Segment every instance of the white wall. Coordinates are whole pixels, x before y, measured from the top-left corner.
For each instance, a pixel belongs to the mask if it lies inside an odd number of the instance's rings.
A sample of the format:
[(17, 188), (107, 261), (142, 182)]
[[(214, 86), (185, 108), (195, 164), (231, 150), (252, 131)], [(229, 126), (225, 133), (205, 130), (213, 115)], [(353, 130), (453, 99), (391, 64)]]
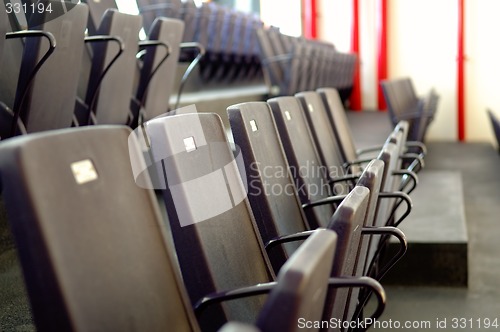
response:
[(378, 10), (377, 6), (378, 0), (362, 0), (359, 2), (360, 14), (360, 52), (361, 56), (360, 61), (362, 104), (362, 110), (378, 110), (377, 99), (377, 28), (377, 22)]
[(319, 39), (325, 40), (333, 43), (338, 50), (342, 52), (350, 52), (351, 48), (352, 9), (352, 1), (340, 0), (318, 0), (318, 33)]
[(494, 134), (484, 109), (490, 107), (496, 115), (500, 115), (500, 45), (498, 35), (500, 31), (500, 0), (481, 0), (479, 1), (467, 1), (465, 22), (466, 32), (466, 73), (466, 140), (471, 141), (489, 141), (494, 142)]
[(422, 94), (426, 93), (433, 86), (441, 96), (436, 118), (429, 129), (428, 140), (457, 140), (456, 74), (458, 4), (456, 0), (389, 0), (389, 27), (388, 46), (389, 78), (409, 76), (413, 79), (417, 93)]
[(267, 25), (271, 25), (279, 27), (282, 33), (293, 36), (300, 36), (302, 33), (301, 0), (260, 0), (260, 8), (261, 12), (260, 15), (263, 22)]

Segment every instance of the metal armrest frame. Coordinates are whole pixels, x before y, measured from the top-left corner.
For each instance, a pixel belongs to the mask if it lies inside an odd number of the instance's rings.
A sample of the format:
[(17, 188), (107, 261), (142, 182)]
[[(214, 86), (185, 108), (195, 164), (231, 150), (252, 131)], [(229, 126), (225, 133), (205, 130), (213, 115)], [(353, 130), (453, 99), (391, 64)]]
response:
[(409, 190), (404, 193), (409, 194), (416, 188), (418, 184), (418, 177), (416, 173), (412, 171), (408, 170), (396, 170), (391, 173), (391, 174), (397, 176), (403, 176), (403, 181), (399, 189), (401, 191), (406, 188), (408, 184), (410, 179), (411, 179), (413, 184)]
[(280, 244), (281, 244), (298, 241), (305, 240), (317, 230), (311, 230), (309, 231), (305, 231), (293, 234), (281, 236), (276, 237), (268, 241), (265, 245), (265, 250), (269, 250)]
[(40, 30), (29, 30), (25, 31), (10, 32), (5, 34), (5, 39), (40, 37), (46, 38), (49, 42), (49, 46), (47, 50), (41, 59), (37, 63), (29, 75), (28, 79), (18, 103), (14, 105), (13, 110), (13, 120), (11, 126), (11, 131), (10, 135), (14, 136), (18, 127), (18, 123), (20, 119), (21, 106), (24, 104), (29, 87), (32, 83), (35, 76), (40, 69), (54, 51), (56, 47), (56, 40), (54, 36), (49, 32), (44, 31)]
[(107, 65), (105, 67), (98, 79), (93, 92), (92, 90), (90, 101), (87, 106), (89, 111), (89, 116), (86, 125), (97, 124), (97, 120), (95, 115), (94, 106), (97, 97), (97, 93), (102, 82), (105, 76), (109, 71), (112, 66), (123, 52), (124, 50), (124, 44), (121, 38), (118, 36), (97, 35), (93, 36), (85, 37), (84, 42), (87, 43), (112, 42), (116, 42), (118, 44), (119, 48), (117, 52)]
[(387, 221), (386, 224), (389, 225), (389, 221), (391, 220), (395, 213), (397, 209), (403, 201), (406, 203), (407, 207), (406, 211), (403, 214), (398, 220), (394, 222), (391, 226), (397, 227), (411, 212), (413, 205), (412, 201), (408, 194), (404, 193), (406, 192), (396, 191), (398, 192), (389, 192), (391, 193), (383, 192), (379, 193), (379, 199), (392, 198), (398, 198), (400, 199), (391, 212), (390, 216), (389, 216)]
[[(194, 307), (196, 317), (200, 318), (204, 310), (211, 305), (241, 298), (266, 294), (273, 290), (276, 286), (278, 282), (269, 282), (247, 287), (244, 287), (228, 291), (215, 293), (205, 296), (196, 303)], [(380, 317), (385, 309), (386, 301), (386, 296), (385, 291), (379, 282), (369, 277), (337, 277), (335, 278), (329, 278), (328, 283), (329, 288), (354, 288), (352, 287), (366, 288), (370, 289), (370, 294), (374, 293), (377, 297), (378, 303), (377, 307), (374, 312), (370, 317), (373, 322)], [(371, 324), (367, 326), (368, 328)]]
[(335, 196), (332, 196), (321, 199), (307, 203), (302, 204), (302, 209), (306, 210), (317, 206), (329, 204), (338, 203), (342, 202), (347, 195), (339, 195)]
[(198, 53), (194, 59), (191, 62), (184, 73), (182, 77), (177, 95), (177, 100), (174, 109), (176, 109), (179, 107), (181, 95), (187, 80), (193, 70), (198, 64), (205, 55), (206, 51), (204, 46), (197, 42), (187, 42), (179, 44), (182, 50), (187, 49), (197, 49)]
[(144, 49), (137, 54), (143, 53), (143, 50), (147, 52), (147, 48), (157, 47), (161, 47), (165, 48), (165, 54), (158, 64), (155, 66), (149, 75), (146, 80), (146, 84), (143, 91), (141, 96), (137, 96), (137, 98), (133, 98), (132, 101), (138, 103), (134, 106), (137, 106), (139, 110), (136, 115), (137, 117), (138, 125), (141, 125), (143, 121), (143, 117), (140, 110), (144, 105), (144, 99), (146, 95), (149, 85), (152, 79), (159, 69), (164, 63), (167, 59), (171, 53), (171, 48), (169, 44), (161, 41), (153, 40), (145, 40), (139, 42), (139, 47)]

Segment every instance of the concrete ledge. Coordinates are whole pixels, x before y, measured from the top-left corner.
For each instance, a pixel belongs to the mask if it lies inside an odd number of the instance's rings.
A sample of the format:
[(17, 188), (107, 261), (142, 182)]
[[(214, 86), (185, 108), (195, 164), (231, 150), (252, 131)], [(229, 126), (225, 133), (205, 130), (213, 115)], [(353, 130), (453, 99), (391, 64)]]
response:
[[(387, 284), (408, 285), (459, 286), (466, 287), (468, 283), (468, 240), (465, 216), (462, 179), (460, 172), (452, 171), (429, 171), (423, 170), (419, 175), (419, 185), (411, 195), (414, 206), (411, 214), (400, 226), (401, 230), (406, 234), (409, 247), (406, 255), (382, 281)], [(397, 244), (391, 241), (388, 252), (397, 252)]]

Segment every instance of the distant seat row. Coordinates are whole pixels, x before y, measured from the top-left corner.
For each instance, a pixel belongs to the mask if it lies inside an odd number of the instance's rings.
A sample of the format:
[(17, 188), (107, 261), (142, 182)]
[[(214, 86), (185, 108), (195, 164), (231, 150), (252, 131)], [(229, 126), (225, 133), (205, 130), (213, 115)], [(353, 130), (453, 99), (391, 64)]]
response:
[(384, 97), (387, 104), (387, 107), (392, 124), (396, 126), (398, 122), (403, 120), (409, 122), (409, 131), (408, 136), (410, 140), (424, 142), (428, 127), (434, 119), (437, 109), (439, 100), (439, 96), (433, 88), (427, 95), (421, 97), (417, 96), (411, 78), (407, 77), (382, 81), (381, 85)]
[[(185, 43), (196, 42), (204, 46), (207, 52), (206, 56), (201, 60), (201, 75), (204, 80), (209, 81), (215, 80), (219, 81), (248, 80), (260, 74), (260, 54), (254, 31), (263, 25), (259, 17), (253, 14), (242, 13), (214, 3), (204, 3), (198, 8), (193, 1), (170, 0), (160, 1), (138, 0), (137, 3), (140, 13), (144, 20), (144, 28), (148, 31), (157, 17), (164, 17), (183, 20), (185, 27), (181, 40)], [(110, 8), (118, 8), (114, 0), (104, 0), (98, 2), (86, 1), (90, 8), (92, 25), (97, 26), (104, 11)], [(192, 56), (192, 51), (187, 50), (181, 53), (180, 61), (189, 61)]]
[[(170, 97), (173, 93), (178, 62), (183, 59), (191, 61), (179, 85), (177, 104), (184, 85), (194, 67), (201, 61), (201, 74), (208, 80), (221, 78), (242, 79), (260, 75), (262, 63), (265, 77), (269, 78), (270, 95), (290, 95), (299, 91), (312, 90), (321, 87), (336, 87), (344, 99), (351, 89), (355, 57), (337, 52), (331, 44), (286, 36), (275, 29), (263, 29), (261, 20), (252, 15), (239, 13), (211, 3), (197, 7), (191, 2), (138, 3), (142, 16), (130, 15), (119, 12), (113, 0), (103, 0), (77, 4), (69, 2), (48, 1), (42, 2), (54, 12), (42, 11), (27, 14), (6, 12), (4, 3), (0, 4), (0, 33), (5, 36), (0, 45), (0, 137), (4, 139), (21, 134), (68, 127), (96, 124), (123, 124), (133, 128), (169, 110)], [(139, 40), (139, 32), (144, 27), (148, 28), (147, 40)], [(169, 15), (173, 18), (157, 15)]]
[[(31, 134), (0, 142), (0, 175), (3, 196), (19, 253), (36, 325), (39, 330), (218, 331), (298, 331), (307, 326), (314, 331), (330, 327), (338, 331), (367, 330), (384, 311), (386, 295), (379, 281), (407, 250), (406, 237), (397, 227), (411, 211), (412, 203), (408, 195), (417, 184), (417, 174), (401, 167), (409, 158), (423, 168), (424, 145), (406, 141), (408, 125), (405, 121), (398, 124), (383, 146), (364, 151), (355, 151), (339, 93), (334, 89), (321, 89), (259, 102), (239, 104), (227, 108), (236, 147), (230, 147), (221, 119), (215, 114), (196, 113), (190, 108), (147, 121), (132, 133), (127, 127), (101, 125)], [(382, 260), (389, 235), (396, 237), (400, 244), (399, 253)], [(365, 305), (373, 293), (378, 303), (372, 314), (365, 311)], [(406, 206), (403, 215), (394, 215), (401, 203)], [(419, 148), (419, 154), (406, 153), (409, 147)], [(161, 193), (157, 201), (153, 188)], [(364, 155), (375, 151), (375, 157)]]
[(290, 36), (282, 34), (278, 28), (271, 27), (267, 29), (261, 29), (257, 31), (262, 56), (261, 61), (264, 73), (271, 95), (292, 95), (300, 91), (313, 90), (322, 87), (330, 87), (338, 90), (343, 101), (348, 98), (352, 89), (356, 64), (358, 60), (354, 54), (338, 52), (332, 44), (325, 42)]
[[(27, 16), (6, 13), (4, 3), (0, 4), (0, 31), (7, 39), (0, 44), (1, 69), (0, 74), (0, 137), (5, 138), (24, 133), (92, 124), (121, 124), (135, 127), (144, 121), (155, 117), (168, 111), (180, 50), (186, 48), (198, 50), (199, 56), (192, 61), (194, 65), (204, 53), (203, 46), (193, 43), (186, 45), (181, 43), (185, 23), (177, 19), (157, 18), (151, 25), (147, 40), (139, 41), (139, 32), (142, 27), (142, 17), (120, 13), (114, 8), (105, 11), (94, 34), (86, 37), (88, 5), (48, 1), (53, 12), (37, 12)], [(22, 19), (28, 20), (28, 30), (23, 30)]]

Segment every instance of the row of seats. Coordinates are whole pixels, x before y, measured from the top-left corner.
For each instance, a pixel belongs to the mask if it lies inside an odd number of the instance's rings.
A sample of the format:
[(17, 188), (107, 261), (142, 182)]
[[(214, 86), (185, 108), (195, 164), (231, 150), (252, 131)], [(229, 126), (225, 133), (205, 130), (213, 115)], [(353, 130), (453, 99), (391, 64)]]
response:
[(428, 94), (423, 97), (418, 97), (416, 93), (411, 79), (407, 77), (397, 79), (385, 80), (380, 83), (387, 107), (389, 113), (390, 119), (394, 126), (400, 121), (404, 120), (409, 123), (409, 140), (424, 142), (428, 127), (433, 120), (438, 106), (439, 96), (433, 88)]
[[(17, 246), (36, 325), (39, 330), (86, 330), (265, 331), (295, 331), (301, 328), (299, 322), (345, 322), (362, 321), (361, 326), (343, 325), (333, 330), (365, 330), (383, 313), (386, 297), (379, 281), (407, 250), (405, 235), (396, 227), (410, 213), (412, 204), (408, 195), (417, 183), (416, 173), (402, 168), (404, 159), (412, 158), (422, 168), (425, 148), (422, 144), (407, 142), (408, 123), (400, 122), (382, 146), (363, 151), (355, 151), (338, 92), (334, 89), (321, 89), (268, 100), (230, 106), (228, 114), (235, 144), (231, 150), (221, 119), (216, 114), (194, 113), (192, 108), (147, 121), (132, 133), (127, 127), (101, 125), (36, 133), (10, 139), (0, 143), (0, 176), (4, 201)], [(399, 239), (400, 249), (396, 255), (382, 258), (389, 235)], [(374, 293), (378, 303), (373, 313), (364, 312), (365, 304)], [(399, 217), (394, 213), (400, 204), (406, 204), (405, 213)], [(409, 147), (418, 148), (420, 154), (406, 154)], [(374, 151), (376, 157), (364, 156)]]
[[(170, 0), (162, 1), (138, 0), (137, 4), (141, 15), (144, 19), (144, 27), (148, 31), (157, 17), (164, 17), (178, 19), (184, 22), (185, 28), (181, 38), (184, 43), (190, 43), (195, 42), (203, 45), (206, 50), (206, 56), (201, 59), (200, 65), (201, 77), (206, 81), (219, 81), (250, 80), (260, 73), (260, 62), (259, 51), (254, 31), (263, 25), (258, 16), (251, 14), (242, 13), (214, 3), (204, 3), (198, 8), (193, 1)], [(110, 8), (118, 8), (114, 0), (107, 0), (97, 2), (91, 1), (87, 2), (90, 7), (93, 25), (97, 26), (104, 11)], [(180, 61), (190, 61), (193, 56), (192, 49), (181, 53)]]
[(338, 52), (332, 44), (320, 41), (294, 37), (282, 34), (278, 28), (271, 27), (267, 29), (259, 29), (257, 33), (262, 56), (261, 63), (266, 81), (271, 95), (292, 95), (300, 91), (313, 90), (322, 87), (330, 87), (335, 88), (340, 92), (343, 102), (348, 98), (352, 89), (357, 60), (354, 54)]
[[(86, 37), (85, 32), (93, 20), (88, 20), (88, 5), (47, 1), (44, 6), (50, 6), (53, 13), (47, 18), (47, 12), (36, 12), (25, 17), (21, 14), (7, 14), (3, 2), (0, 9), (1, 29), (8, 40), (2, 41), (0, 53), (3, 57), (0, 77), (1, 123), (1, 137), (6, 138), (20, 134), (74, 126), (82, 126), (92, 124), (121, 124), (135, 127), (144, 121), (155, 117), (169, 110), (170, 93), (173, 89), (176, 70), (181, 49), (198, 49), (199, 56), (203, 56), (204, 48), (197, 43), (181, 44), (185, 24), (179, 19), (157, 18), (150, 26), (147, 39), (139, 42), (139, 33), (143, 26), (142, 17), (121, 13), (114, 9), (109, 9), (104, 12), (94, 33)], [(22, 20), (27, 20), (28, 30), (22, 30)], [(200, 61), (198, 56), (193, 62)]]

